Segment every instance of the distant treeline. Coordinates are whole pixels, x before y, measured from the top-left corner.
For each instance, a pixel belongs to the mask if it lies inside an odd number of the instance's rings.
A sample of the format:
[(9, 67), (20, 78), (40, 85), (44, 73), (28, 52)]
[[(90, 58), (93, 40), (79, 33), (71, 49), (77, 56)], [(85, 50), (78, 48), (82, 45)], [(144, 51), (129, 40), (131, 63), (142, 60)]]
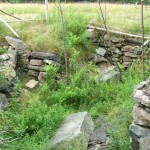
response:
[[(4, 2), (17, 3), (44, 3), (45, 0), (0, 0), (0, 2)], [(105, 0), (106, 1), (104, 2), (118, 3), (138, 3), (136, 2), (140, 3), (141, 0)], [(62, 0), (63, 3), (63, 1), (70, 2), (95, 2), (99, 0)], [(150, 0), (144, 0), (145, 5), (146, 4), (150, 4)], [(48, 0), (51, 2), (52, 1), (56, 1), (54, 0)], [(104, 0), (100, 0), (103, 2)]]

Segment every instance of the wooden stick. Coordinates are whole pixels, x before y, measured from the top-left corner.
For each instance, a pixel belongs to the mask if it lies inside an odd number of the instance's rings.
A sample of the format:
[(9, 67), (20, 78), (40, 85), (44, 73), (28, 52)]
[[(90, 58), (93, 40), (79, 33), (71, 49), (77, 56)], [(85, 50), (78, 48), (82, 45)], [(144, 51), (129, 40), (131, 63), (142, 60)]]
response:
[(6, 27), (10, 29), (13, 34), (18, 38), (19, 38), (19, 36), (12, 28), (5, 20), (0, 17), (0, 21), (2, 21)]
[(141, 23), (142, 37), (142, 67), (143, 79), (145, 75), (145, 71), (144, 60), (144, 9), (143, 11), (144, 0), (141, 0)]
[[(107, 29), (107, 32), (118, 34), (122, 35), (127, 36), (138, 38), (142, 38), (142, 36), (133, 34), (131, 34), (123, 32), (112, 30)], [(106, 31), (106, 29), (93, 26), (88, 26), (88, 28), (93, 29), (99, 30), (102, 31)], [(145, 39), (149, 39), (150, 37), (146, 36), (146, 37), (143, 38)]]
[(6, 11), (4, 11), (0, 9), (1, 12), (5, 14), (18, 20), (22, 20), (21, 19), (10, 14), (5, 12)]
[(46, 21), (48, 24), (49, 19), (48, 10), (48, 0), (45, 0), (45, 13)]
[(36, 20), (38, 19), (30, 19), (28, 20), (23, 20), (11, 21), (7, 21), (7, 23), (15, 23), (24, 22), (37, 21), (41, 21), (46, 19)]

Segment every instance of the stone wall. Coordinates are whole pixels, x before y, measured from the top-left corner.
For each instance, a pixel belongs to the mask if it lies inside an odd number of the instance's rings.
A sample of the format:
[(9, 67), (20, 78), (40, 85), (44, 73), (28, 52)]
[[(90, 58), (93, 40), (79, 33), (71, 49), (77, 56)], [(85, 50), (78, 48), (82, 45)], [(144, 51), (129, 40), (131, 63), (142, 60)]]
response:
[(62, 66), (61, 65), (61, 59), (59, 55), (54, 53), (40, 52), (33, 52), (28, 55), (28, 62), (29, 62), (27, 66), (28, 71), (28, 75), (33, 77), (39, 81), (40, 83), (44, 83), (44, 82), (46, 79), (46, 75), (45, 66), (48, 65), (54, 65), (58, 67)]
[[(92, 42), (96, 44), (97, 44), (98, 48), (97, 48), (95, 53), (91, 59), (97, 64), (100, 65), (107, 64), (109, 67), (109, 64), (114, 64), (118, 63), (122, 64), (125, 68), (131, 65), (132, 62), (136, 61), (141, 58), (142, 51), (141, 47), (142, 43), (142, 37), (137, 35), (129, 34), (121, 32), (109, 30), (108, 29), (107, 33), (105, 29), (89, 26), (88, 33), (89, 31), (89, 37)], [(145, 37), (145, 47), (147, 47), (145, 50), (145, 58), (148, 59), (150, 58), (150, 44), (147, 42), (148, 38), (149, 37)]]
[(131, 126), (130, 127), (131, 144), (132, 150), (149, 150), (150, 148), (150, 78), (146, 79), (148, 80), (142, 82), (137, 86), (136, 87), (134, 93), (134, 98), (136, 103), (133, 109), (132, 115), (134, 120)]
[[(8, 47), (8, 52), (2, 55), (0, 55), (0, 62), (3, 62), (3, 64), (0, 64), (2, 66), (1, 71), (3, 68), (3, 72), (6, 71), (6, 67), (4, 66), (8, 66), (10, 63), (10, 59), (11, 61), (11, 69), (9, 69), (12, 75), (12, 71), (13, 72), (16, 74), (15, 70), (18, 69), (25, 72), (25, 74), (29, 74), (27, 75), (31, 77), (30, 79), (32, 80), (27, 84), (27, 88), (29, 84), (29, 88), (34, 87), (33, 85), (35, 84), (36, 85), (40, 83), (44, 83), (44, 82), (46, 79), (46, 75), (45, 66), (48, 65), (54, 65), (58, 67), (60, 67), (62, 62), (61, 63), (61, 58), (58, 54), (52, 53), (42, 52), (32, 51), (34, 52), (27, 51), (25, 45), (23, 41), (12, 37), (6, 36), (5, 38), (8, 44), (8, 46), (4, 46), (6, 50)], [(12, 69), (13, 67), (13, 71)], [(4, 65), (5, 64), (7, 65)]]

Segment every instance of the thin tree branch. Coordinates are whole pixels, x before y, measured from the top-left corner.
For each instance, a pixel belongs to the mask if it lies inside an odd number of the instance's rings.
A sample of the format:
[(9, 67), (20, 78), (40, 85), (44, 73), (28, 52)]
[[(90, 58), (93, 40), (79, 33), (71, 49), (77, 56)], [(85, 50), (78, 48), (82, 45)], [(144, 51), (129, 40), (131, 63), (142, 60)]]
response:
[(144, 9), (143, 11), (144, 8), (143, 7), (144, 3), (143, 5), (144, 1), (145, 0), (141, 0), (141, 22), (142, 36), (142, 67), (143, 79), (145, 75), (145, 71), (144, 60)]
[(0, 21), (2, 21), (5, 25), (6, 27), (10, 29), (13, 34), (18, 38), (19, 38), (19, 36), (13, 29), (5, 20), (0, 17)]
[(18, 20), (23, 20), (19, 18), (10, 14), (6, 12), (1, 9), (0, 10), (1, 12), (5, 14)]
[(64, 51), (63, 49), (64, 53), (65, 64), (66, 74), (66, 83), (68, 84), (69, 83), (69, 79), (68, 66), (68, 61), (67, 50), (66, 43), (65, 30), (64, 19), (63, 12), (61, 4), (61, 2), (62, 1), (58, 0), (60, 15), (61, 21), (62, 31), (63, 41), (63, 45), (64, 49), (63, 47)]

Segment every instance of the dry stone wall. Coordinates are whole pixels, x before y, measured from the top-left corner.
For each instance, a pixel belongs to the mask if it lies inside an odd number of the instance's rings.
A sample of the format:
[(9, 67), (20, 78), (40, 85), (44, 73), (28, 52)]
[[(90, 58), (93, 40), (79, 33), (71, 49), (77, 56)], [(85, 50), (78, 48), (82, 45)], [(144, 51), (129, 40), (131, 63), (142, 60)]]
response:
[[(109, 66), (112, 64), (120, 63), (121, 64), (126, 68), (128, 67), (134, 62), (140, 59), (141, 59), (142, 50), (141, 46), (142, 44), (142, 40), (141, 36), (124, 33), (108, 30), (108, 32), (104, 29), (99, 28), (90, 26), (88, 30), (90, 40), (94, 43), (98, 45), (98, 47), (93, 55), (91, 59), (94, 63), (100, 66), (106, 65), (104, 66)], [(148, 59), (150, 58), (150, 44), (147, 42), (148, 38), (149, 37), (145, 37), (145, 58)]]
[(149, 150), (150, 148), (150, 78), (146, 79), (148, 80), (142, 82), (137, 86), (136, 87), (134, 93), (134, 98), (136, 103), (133, 109), (132, 115), (134, 120), (131, 126), (130, 127), (131, 144), (133, 150)]

